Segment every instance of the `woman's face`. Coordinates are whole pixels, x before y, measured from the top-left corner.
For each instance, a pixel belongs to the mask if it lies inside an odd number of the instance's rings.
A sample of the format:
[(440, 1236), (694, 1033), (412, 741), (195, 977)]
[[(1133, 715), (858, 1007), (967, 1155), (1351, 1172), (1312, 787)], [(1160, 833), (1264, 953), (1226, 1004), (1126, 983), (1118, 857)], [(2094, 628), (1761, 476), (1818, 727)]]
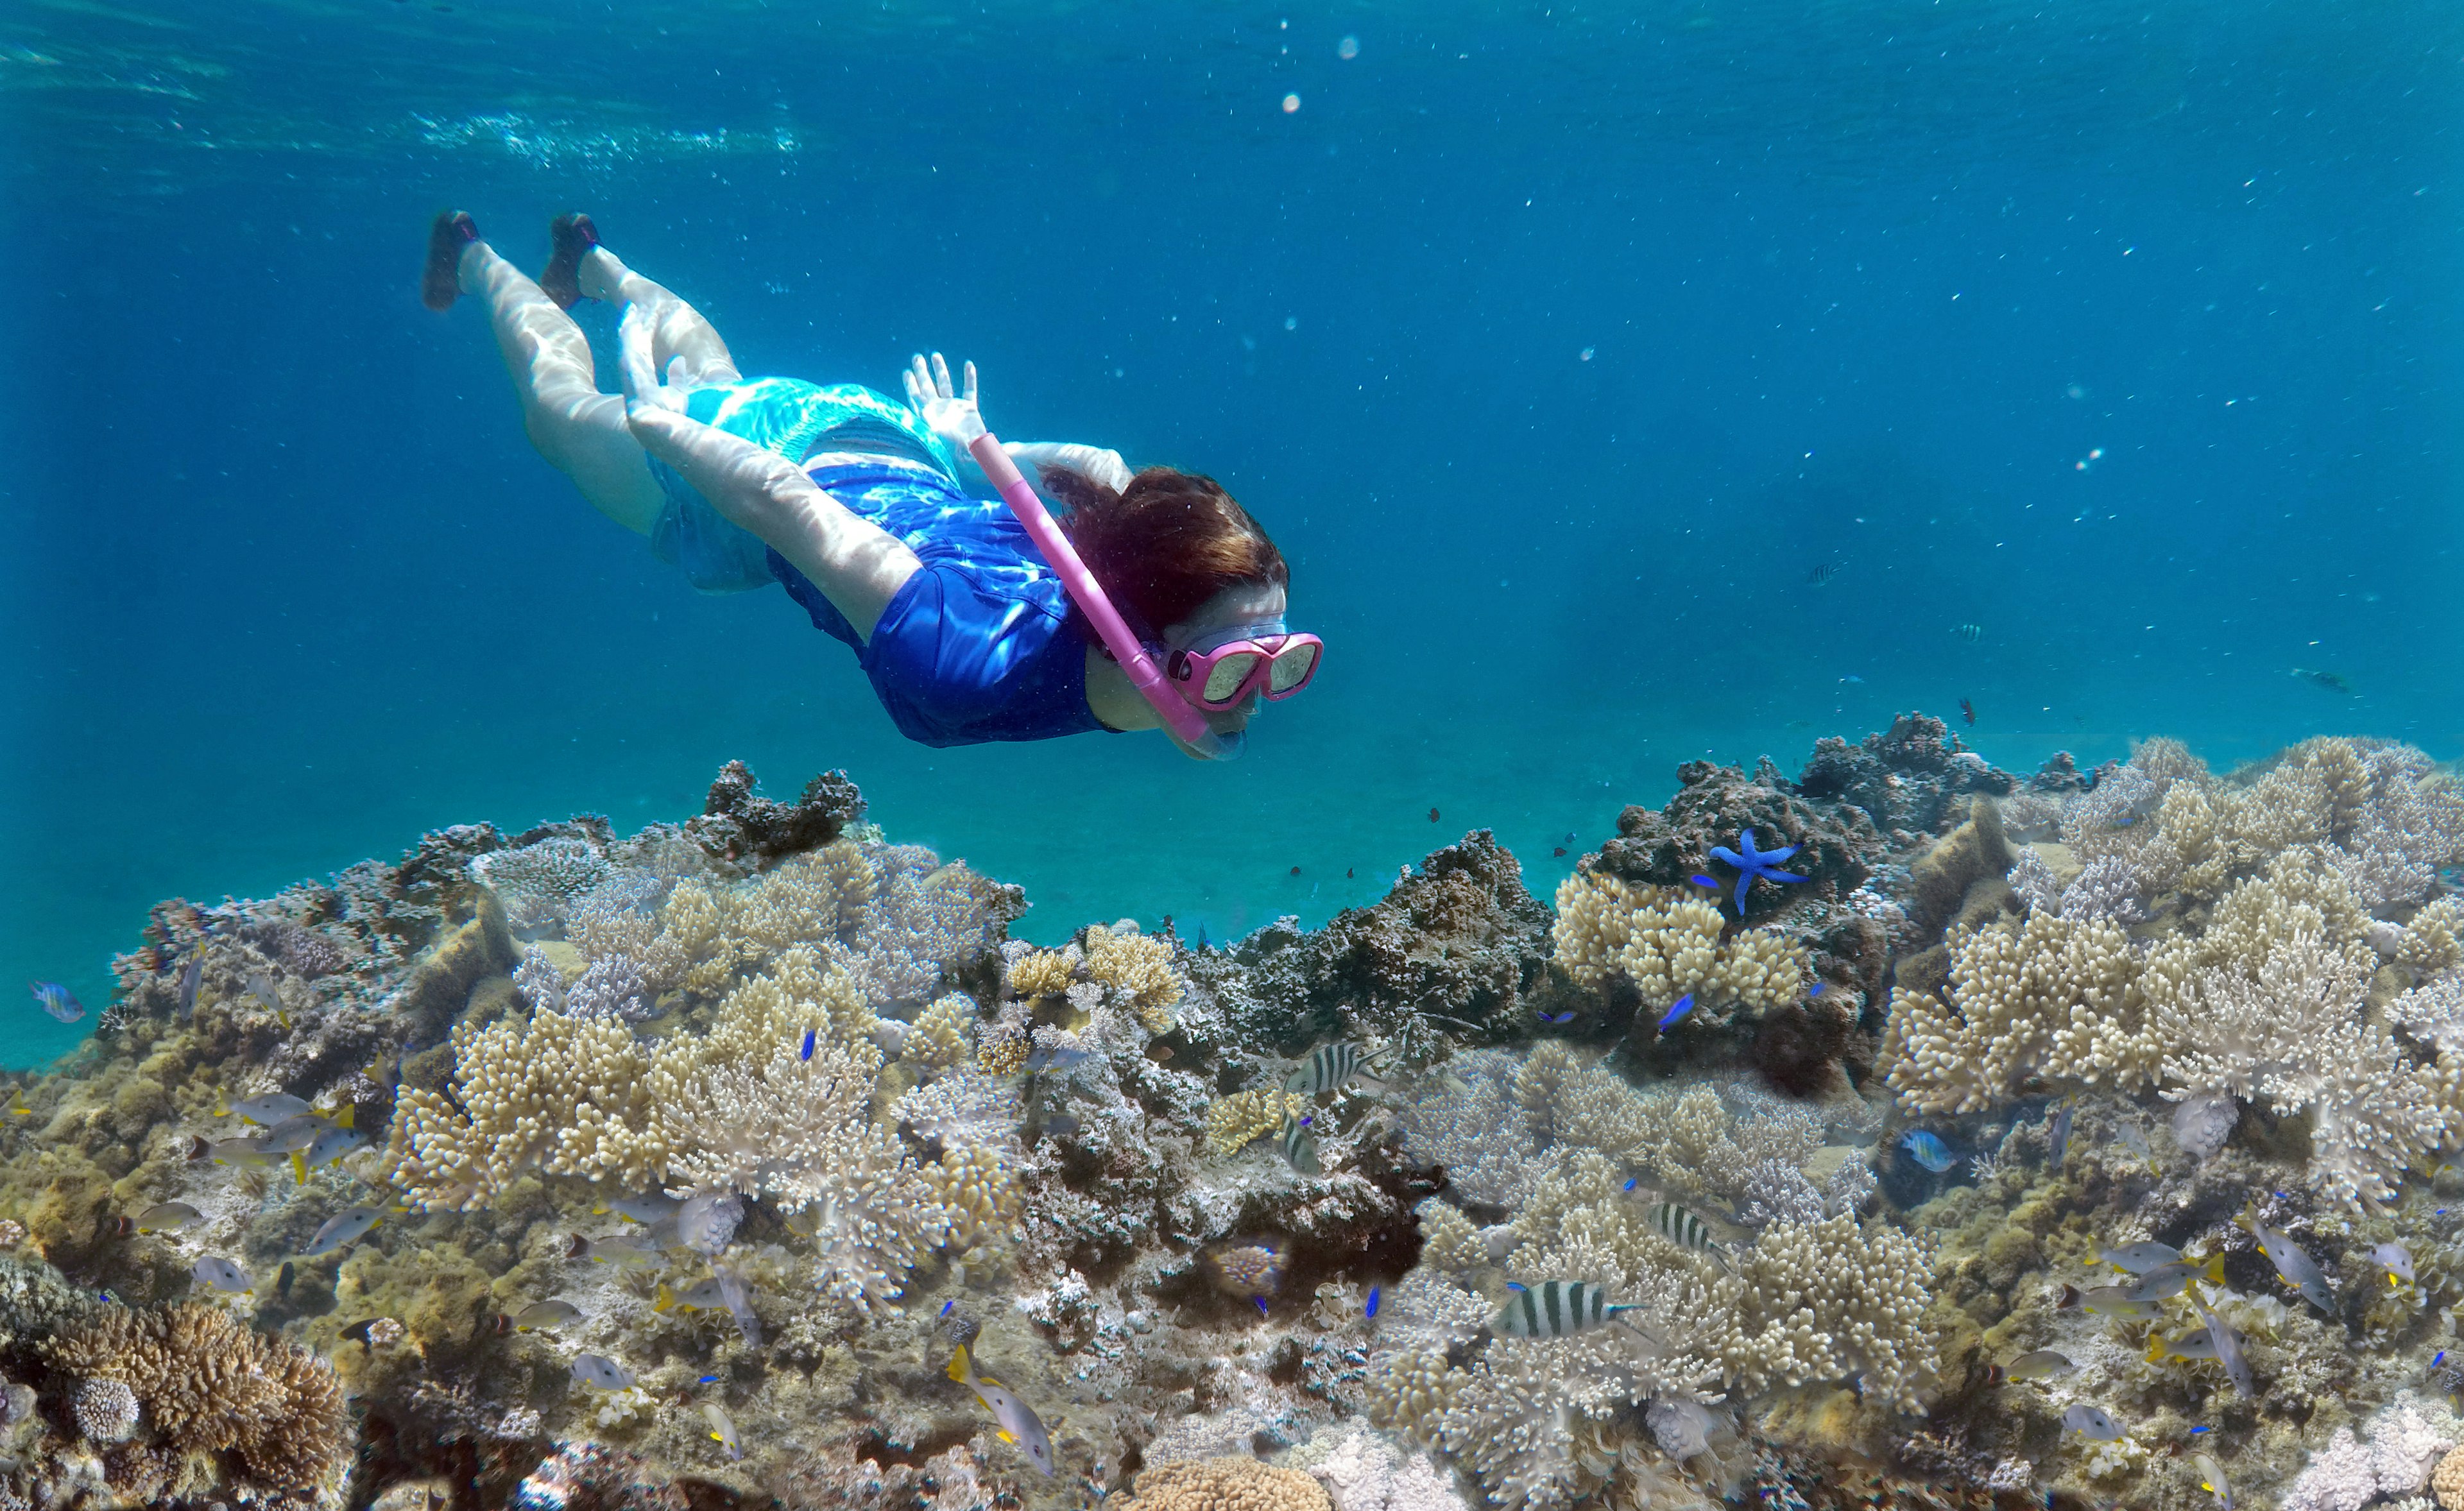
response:
[[(1282, 618), (1287, 608), (1287, 589), (1275, 584), (1244, 584), (1222, 590), (1205, 602), (1187, 622), (1164, 628), (1161, 636), (1169, 649), (1184, 649), (1210, 635), (1231, 627)], [(1259, 696), (1254, 690), (1233, 707), (1220, 712), (1199, 710), (1207, 724), (1217, 734), (1242, 732), (1256, 708)]]

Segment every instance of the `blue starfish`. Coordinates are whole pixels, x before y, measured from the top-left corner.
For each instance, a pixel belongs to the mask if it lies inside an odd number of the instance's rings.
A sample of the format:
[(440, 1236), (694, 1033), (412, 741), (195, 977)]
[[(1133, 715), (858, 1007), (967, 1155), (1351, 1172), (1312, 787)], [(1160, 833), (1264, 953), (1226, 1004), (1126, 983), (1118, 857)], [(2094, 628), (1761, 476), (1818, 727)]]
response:
[(1742, 854), (1723, 846), (1714, 846), (1710, 852), (1713, 857), (1737, 868), (1740, 872), (1734, 891), (1735, 907), (1741, 918), (1745, 914), (1749, 890), (1756, 877), (1764, 877), (1775, 883), (1802, 883), (1808, 880), (1807, 876), (1777, 870), (1775, 863), (1791, 859), (1800, 846), (1793, 844), (1769, 852), (1757, 852), (1751, 829), (1741, 834)]

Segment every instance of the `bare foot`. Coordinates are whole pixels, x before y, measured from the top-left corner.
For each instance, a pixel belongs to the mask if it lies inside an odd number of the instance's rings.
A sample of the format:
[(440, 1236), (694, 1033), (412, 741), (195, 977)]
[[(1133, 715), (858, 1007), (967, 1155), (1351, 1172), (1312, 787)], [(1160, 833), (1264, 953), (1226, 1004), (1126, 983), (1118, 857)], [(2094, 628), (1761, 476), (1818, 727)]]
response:
[(427, 308), (440, 312), (451, 309), (459, 295), (459, 262), (464, 249), (479, 239), (473, 219), (466, 212), (451, 209), (439, 212), (432, 223), (422, 280), (422, 299)]
[(539, 277), (539, 286), (562, 309), (568, 310), (584, 296), (577, 275), (582, 259), (599, 241), (591, 217), (584, 213), (558, 216), (551, 224), (552, 254)]

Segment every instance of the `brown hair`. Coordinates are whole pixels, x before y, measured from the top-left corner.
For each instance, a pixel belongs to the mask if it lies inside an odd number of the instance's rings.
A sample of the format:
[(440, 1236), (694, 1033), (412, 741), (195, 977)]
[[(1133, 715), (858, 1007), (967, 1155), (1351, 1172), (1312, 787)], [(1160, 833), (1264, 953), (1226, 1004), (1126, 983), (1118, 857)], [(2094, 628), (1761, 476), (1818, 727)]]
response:
[(1045, 490), (1069, 507), (1060, 525), (1105, 592), (1142, 636), (1189, 620), (1205, 602), (1226, 588), (1243, 585), (1288, 585), (1288, 564), (1254, 518), (1211, 478), (1160, 466), (1142, 470), (1118, 492), (1075, 471), (1047, 466), (1041, 471)]

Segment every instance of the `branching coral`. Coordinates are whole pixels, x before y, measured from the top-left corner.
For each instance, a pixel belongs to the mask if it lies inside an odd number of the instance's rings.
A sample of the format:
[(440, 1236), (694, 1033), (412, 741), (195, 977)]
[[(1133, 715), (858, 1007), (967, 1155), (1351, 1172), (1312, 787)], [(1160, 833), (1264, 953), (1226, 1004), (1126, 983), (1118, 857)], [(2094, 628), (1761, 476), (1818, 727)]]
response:
[(1232, 1154), (1264, 1134), (1273, 1132), (1288, 1121), (1301, 1115), (1304, 1101), (1297, 1095), (1276, 1087), (1260, 1087), (1224, 1097), (1211, 1104), (1204, 1114), (1208, 1148), (1217, 1154)]
[(236, 1462), (233, 1478), (286, 1491), (312, 1492), (340, 1475), (353, 1438), (341, 1387), (326, 1365), (277, 1338), (247, 1331), (220, 1307), (186, 1303), (160, 1312), (111, 1307), (53, 1338), (47, 1347), (55, 1367), (69, 1374), (121, 1382), (135, 1394), (144, 1427), (179, 1453), (229, 1454)]
[(1094, 979), (1124, 995), (1143, 1026), (1153, 1033), (1169, 1033), (1173, 1023), (1168, 1010), (1181, 999), (1184, 988), (1173, 967), (1174, 950), (1168, 942), (1143, 936), (1133, 929), (1113, 930), (1095, 924), (1085, 931), (1084, 945), (1088, 969)]
[(935, 1000), (916, 1018), (905, 1041), (903, 1056), (929, 1069), (948, 1069), (968, 1058), (971, 1029), (978, 1014), (973, 998), (953, 992)]
[(1689, 993), (1702, 999), (1697, 1015), (1716, 1020), (1741, 1006), (1760, 1015), (1800, 998), (1810, 976), (1802, 950), (1768, 930), (1748, 930), (1723, 944), (1724, 915), (1707, 901), (1675, 889), (1635, 883), (1596, 870), (1582, 870), (1561, 882), (1556, 894), (1557, 916), (1551, 933), (1558, 961), (1578, 983), (1597, 987), (1618, 974), (1631, 981), (1646, 1004), (1661, 1010)]

